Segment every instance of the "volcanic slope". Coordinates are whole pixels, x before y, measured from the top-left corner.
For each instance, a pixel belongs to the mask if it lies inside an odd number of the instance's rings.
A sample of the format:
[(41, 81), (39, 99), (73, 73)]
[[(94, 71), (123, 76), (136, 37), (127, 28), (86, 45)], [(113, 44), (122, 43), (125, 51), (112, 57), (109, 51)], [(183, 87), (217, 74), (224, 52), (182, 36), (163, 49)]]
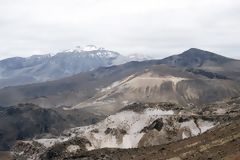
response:
[(126, 105), (136, 102), (148, 102), (152, 103), (157, 102), (169, 102), (186, 105), (191, 103), (198, 104), (209, 103), (217, 101), (225, 98), (230, 97), (238, 96), (240, 92), (240, 83), (231, 79), (218, 77), (219, 78), (210, 78), (199, 74), (197, 75), (183, 68), (169, 67), (165, 65), (155, 65), (150, 67), (142, 72), (135, 73), (121, 80), (117, 81), (106, 87), (98, 91), (96, 95), (89, 99), (80, 103), (72, 108), (87, 108), (96, 112), (113, 113), (117, 111)]

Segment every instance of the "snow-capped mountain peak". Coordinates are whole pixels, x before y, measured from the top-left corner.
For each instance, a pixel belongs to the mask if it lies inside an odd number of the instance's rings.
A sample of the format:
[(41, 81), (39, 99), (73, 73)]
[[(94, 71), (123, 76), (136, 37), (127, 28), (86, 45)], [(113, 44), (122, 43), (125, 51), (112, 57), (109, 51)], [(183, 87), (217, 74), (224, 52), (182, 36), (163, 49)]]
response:
[[(26, 58), (17, 58), (6, 60), (0, 61), (0, 77), (6, 82), (0, 84), (0, 88), (7, 86), (11, 86), (15, 85), (32, 83), (39, 82), (43, 82), (47, 80), (54, 80), (74, 75), (82, 72), (86, 72), (100, 67), (105, 67), (113, 65), (118, 65), (132, 61), (142, 61), (147, 59), (134, 56), (130, 58), (127, 56), (122, 55), (117, 52), (106, 49), (92, 45), (88, 45), (84, 47), (78, 46), (71, 49), (65, 50), (58, 52), (42, 55), (36, 55)], [(7, 78), (15, 78), (13, 83), (12, 80), (8, 82)], [(25, 79), (20, 83), (18, 77)]]
[(95, 51), (100, 50), (98, 51), (105, 50), (104, 48), (95, 46), (96, 45), (87, 45), (83, 47), (81, 46), (77, 46), (74, 48), (63, 51), (66, 52), (84, 52)]
[(104, 48), (95, 46), (96, 45), (88, 45), (84, 47), (83, 50), (84, 51), (89, 51), (100, 50), (104, 50)]
[(85, 47), (77, 46), (74, 48), (66, 50), (62, 52), (60, 52), (61, 55), (67, 53), (68, 55), (68, 53), (72, 54), (73, 53), (78, 56), (82, 57), (82, 56), (84, 57), (99, 58), (103, 59), (101, 58), (108, 59), (115, 59), (119, 57), (120, 56), (122, 56), (119, 53), (108, 50), (101, 47), (98, 47), (94, 45), (86, 45)]

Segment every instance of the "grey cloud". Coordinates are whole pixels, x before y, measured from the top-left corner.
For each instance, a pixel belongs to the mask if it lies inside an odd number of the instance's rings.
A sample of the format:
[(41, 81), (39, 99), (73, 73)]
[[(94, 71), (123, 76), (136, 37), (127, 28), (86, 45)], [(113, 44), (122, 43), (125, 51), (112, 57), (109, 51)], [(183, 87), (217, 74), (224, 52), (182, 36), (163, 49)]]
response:
[(208, 50), (219, 53), (223, 55), (239, 58), (240, 43), (239, 39), (240, 35), (240, 20), (240, 3), (235, 0), (211, 0), (213, 1), (205, 0), (200, 1), (190, 0), (184, 0), (180, 2), (179, 0), (129, 0), (52, 0), (20, 0), (0, 0), (0, 59), (13, 56), (28, 56), (34, 54), (41, 54), (58, 51), (70, 48), (76, 45), (95, 44), (109, 49), (118, 51), (123, 54), (138, 53), (153, 55), (160, 58), (173, 54), (179, 53), (189, 48), (194, 47)]

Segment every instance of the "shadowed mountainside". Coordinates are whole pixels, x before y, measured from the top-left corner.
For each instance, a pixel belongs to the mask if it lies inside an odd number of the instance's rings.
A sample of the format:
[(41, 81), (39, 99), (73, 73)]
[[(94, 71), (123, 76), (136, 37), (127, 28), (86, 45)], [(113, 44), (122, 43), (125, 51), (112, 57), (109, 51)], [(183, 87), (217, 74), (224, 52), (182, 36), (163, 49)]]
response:
[(95, 123), (104, 118), (104, 116), (99, 115), (95, 115), (84, 110), (73, 110), (67, 111), (60, 109), (55, 110), (51, 109), (45, 109), (40, 107), (33, 104), (20, 104), (16, 106), (6, 107), (0, 107), (0, 150), (9, 150), (16, 140), (22, 140), (32, 138), (36, 136), (41, 134), (58, 135), (64, 130), (68, 128), (85, 125), (89, 125)]

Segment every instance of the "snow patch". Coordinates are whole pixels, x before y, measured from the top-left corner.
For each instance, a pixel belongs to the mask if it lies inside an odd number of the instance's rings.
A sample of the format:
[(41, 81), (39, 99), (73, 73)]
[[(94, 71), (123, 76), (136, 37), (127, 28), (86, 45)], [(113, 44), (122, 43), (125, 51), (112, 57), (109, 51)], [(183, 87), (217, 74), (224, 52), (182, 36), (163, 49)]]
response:
[(104, 50), (104, 48), (95, 46), (96, 45), (86, 45), (85, 47), (77, 46), (74, 48), (63, 51), (66, 52), (85, 52), (99, 50), (99, 51)]
[(35, 139), (33, 140), (43, 145), (47, 148), (52, 147), (54, 144), (67, 141), (68, 139), (69, 141), (69, 137), (61, 137), (57, 138), (45, 139)]
[(189, 120), (191, 121), (184, 122), (181, 124), (181, 128), (182, 128), (186, 127), (190, 129), (191, 133), (195, 136), (199, 134), (200, 134), (201, 131), (200, 130), (196, 125), (194, 122), (194, 120)]
[(77, 145), (70, 145), (67, 147), (67, 151), (71, 153), (76, 153), (78, 149), (79, 151), (80, 147)]
[[(212, 128), (216, 125), (213, 124), (215, 123), (213, 122), (201, 120), (199, 120), (198, 119), (197, 124), (193, 121), (195, 120), (191, 120), (186, 122), (181, 123), (181, 128), (187, 127), (188, 128), (189, 128), (192, 134), (192, 136), (196, 136), (203, 133)], [(183, 138), (187, 138), (187, 137), (183, 131)]]
[(212, 128), (215, 126), (214, 122), (206, 121), (202, 120), (198, 120), (198, 124), (200, 129), (201, 129), (201, 133), (203, 133)]
[[(145, 133), (141, 132), (143, 128), (150, 125), (154, 121), (159, 118), (162, 118), (164, 123), (171, 117), (175, 115), (174, 111), (172, 110), (165, 111), (160, 109), (149, 108), (142, 111), (144, 112), (124, 111), (120, 112), (114, 115), (111, 115), (104, 120), (94, 125), (87, 126), (81, 127), (73, 128), (67, 131), (65, 131), (64, 136), (60, 137), (57, 139), (40, 139), (36, 141), (42, 144), (47, 147), (51, 147), (55, 143), (63, 142), (71, 138), (76, 137), (83, 137), (89, 140), (92, 146), (86, 146), (87, 149), (90, 150), (102, 148), (134, 148), (138, 147), (139, 142)], [(186, 122), (180, 123), (179, 128), (179, 132), (183, 128), (187, 128), (191, 133), (192, 137), (193, 136), (197, 135), (206, 131), (214, 126), (213, 122), (204, 121), (202, 120), (198, 120), (197, 126), (193, 119)], [(181, 137), (185, 138), (190, 137), (183, 132)], [(69, 148), (74, 151), (76, 148), (76, 146)]]
[[(145, 133), (140, 133), (142, 129), (152, 123), (156, 119), (175, 114), (172, 110), (168, 111), (164, 111), (159, 109), (147, 109), (141, 113), (137, 113), (133, 111), (123, 111), (116, 114), (108, 117), (104, 120), (94, 125), (87, 126), (83, 127), (79, 127), (71, 129), (64, 134), (67, 135), (72, 135), (68, 137), (63, 137), (56, 139), (44, 139), (34, 140), (40, 143), (47, 147), (50, 147), (56, 143), (65, 141), (75, 136), (80, 137), (84, 137), (88, 139), (91, 143), (93, 147), (88, 147), (89, 150), (93, 149), (109, 147), (112, 148), (133, 148), (137, 147), (140, 140)], [(105, 132), (107, 128), (124, 131), (127, 133), (125, 134), (106, 134)]]

